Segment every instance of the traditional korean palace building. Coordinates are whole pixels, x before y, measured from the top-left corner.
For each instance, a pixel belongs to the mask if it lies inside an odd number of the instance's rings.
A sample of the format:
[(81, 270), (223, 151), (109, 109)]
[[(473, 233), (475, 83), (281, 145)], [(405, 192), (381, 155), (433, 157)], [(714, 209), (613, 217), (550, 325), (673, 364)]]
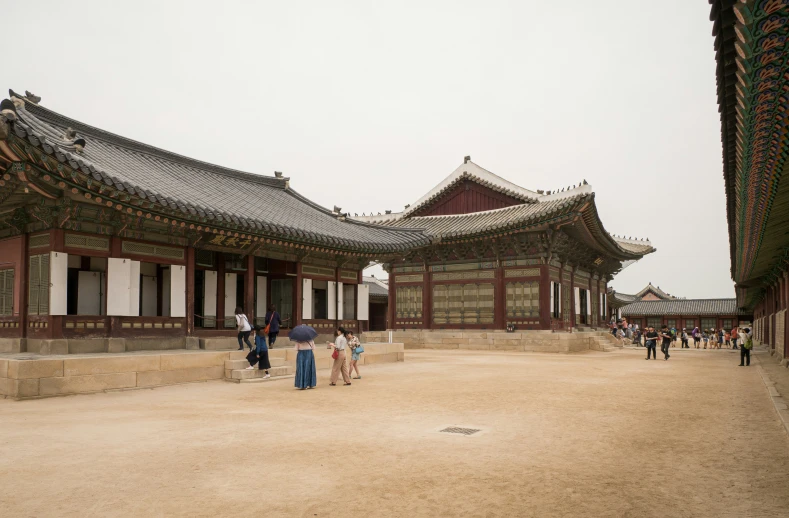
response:
[(787, 111), (789, 107), (789, 48), (789, 3), (784, 0), (710, 0), (717, 68), (717, 84), (723, 148), (723, 172), (727, 202), (732, 277), (735, 282), (737, 306), (753, 314), (756, 339), (769, 345), (780, 358), (789, 356), (787, 309), (789, 302), (789, 180), (786, 175), (787, 159)]
[(260, 176), (205, 163), (112, 134), (44, 108), (36, 95), (11, 93), (0, 105), (0, 352), (70, 353), (201, 347), (207, 339), (235, 338), (234, 309), (238, 306), (260, 324), (270, 303), (276, 305), (287, 326), (306, 322), (326, 334), (339, 324), (359, 332), (369, 328), (369, 284), (363, 284), (362, 270), (372, 262), (384, 263), (390, 274), (387, 314), (375, 318), (391, 328), (436, 328), (503, 329), (510, 322), (524, 329), (562, 329), (596, 325), (606, 318), (606, 283), (626, 264), (654, 251), (648, 241), (616, 239), (605, 230), (597, 214), (592, 187), (585, 184), (558, 192), (534, 192), (517, 186), (466, 160), (454, 173), (400, 214), (352, 218), (338, 207), (328, 211), (298, 194), (284, 175)]
[(521, 329), (568, 329), (578, 327), (595, 327), (606, 320), (606, 283), (626, 264), (654, 251), (649, 241), (617, 238), (606, 232), (598, 216), (591, 186), (584, 182), (575, 187), (552, 192), (531, 191), (516, 185), (482, 168), (467, 157), (462, 165), (430, 191), (400, 212), (355, 218), (391, 228), (422, 230), (430, 239), (430, 246), (416, 248), (386, 263), (389, 274), (389, 323), (394, 329), (503, 329), (510, 323)]
[(660, 289), (659, 287), (654, 286), (650, 283), (636, 294), (628, 294), (620, 293), (610, 288), (608, 291), (608, 313), (617, 318), (621, 317), (621, 309), (626, 306), (635, 302), (642, 301), (671, 300), (677, 298)]

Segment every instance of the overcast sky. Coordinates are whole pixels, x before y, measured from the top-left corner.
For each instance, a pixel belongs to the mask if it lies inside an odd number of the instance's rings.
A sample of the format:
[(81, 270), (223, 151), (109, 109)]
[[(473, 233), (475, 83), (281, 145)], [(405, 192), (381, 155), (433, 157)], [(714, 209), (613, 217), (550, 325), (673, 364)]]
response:
[(611, 283), (619, 292), (635, 292), (650, 282), (675, 295), (698, 298), (734, 296), (730, 274), (713, 44), (708, 2), (687, 0), (469, 1), (201, 2), (68, 2), (38, 0), (34, 7), (19, 1), (3, 7), (9, 29), (2, 78), (6, 87), (43, 96), (41, 104), (78, 120), (191, 157), (260, 174), (284, 171), (296, 191), (327, 207), (338, 205), (352, 213), (401, 209), (437, 184), (469, 155), (478, 164), (526, 188), (552, 190), (587, 180), (595, 188), (598, 211), (607, 230), (619, 235), (650, 238), (658, 252), (627, 268)]

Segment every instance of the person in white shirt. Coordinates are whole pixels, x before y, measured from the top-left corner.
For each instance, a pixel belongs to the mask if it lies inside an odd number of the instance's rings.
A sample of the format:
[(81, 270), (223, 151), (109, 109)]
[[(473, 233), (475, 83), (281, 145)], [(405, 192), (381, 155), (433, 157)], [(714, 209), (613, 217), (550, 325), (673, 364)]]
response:
[(351, 381), (345, 360), (346, 358), (346, 354), (347, 340), (346, 331), (343, 327), (339, 327), (336, 331), (335, 336), (335, 342), (328, 345), (329, 348), (334, 348), (338, 356), (334, 360), (330, 380), (330, 385), (334, 386), (341, 372), (345, 386), (351, 385)]
[(242, 339), (246, 344), (251, 352), (253, 347), (249, 340), (249, 337), (252, 329), (247, 317), (243, 312), (242, 307), (235, 307), (235, 316), (237, 325), (239, 350), (244, 350)]

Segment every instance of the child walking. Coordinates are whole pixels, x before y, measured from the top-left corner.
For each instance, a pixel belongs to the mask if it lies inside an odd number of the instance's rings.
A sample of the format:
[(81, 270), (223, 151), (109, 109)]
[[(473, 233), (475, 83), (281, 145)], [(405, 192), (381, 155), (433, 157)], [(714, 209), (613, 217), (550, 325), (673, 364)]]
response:
[(360, 354), (364, 350), (360, 343), (359, 339), (349, 330), (347, 334), (348, 338), (348, 345), (352, 351), (352, 355), (350, 364), (349, 369), (349, 374), (353, 377), (354, 368), (357, 375), (354, 379), (361, 379), (361, 377), (358, 366), (358, 361), (360, 358)]
[(265, 371), (265, 378), (270, 378), (270, 374), (268, 371), (271, 367), (269, 359), (268, 350), (264, 329), (259, 326), (255, 326), (255, 341), (256, 349), (247, 356), (250, 366), (245, 370), (254, 370), (256, 363), (259, 367), (259, 369)]

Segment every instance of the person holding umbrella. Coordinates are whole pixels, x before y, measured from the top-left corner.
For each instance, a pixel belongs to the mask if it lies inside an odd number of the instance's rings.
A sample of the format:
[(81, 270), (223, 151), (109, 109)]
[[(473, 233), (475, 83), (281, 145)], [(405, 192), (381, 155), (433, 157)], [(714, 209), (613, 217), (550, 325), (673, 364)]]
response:
[(315, 388), (317, 381), (316, 365), (314, 355), (314, 339), (319, 334), (310, 326), (302, 324), (292, 329), (288, 336), (290, 340), (296, 342), (295, 348), (297, 352), (295, 382), (295, 387), (301, 390)]

